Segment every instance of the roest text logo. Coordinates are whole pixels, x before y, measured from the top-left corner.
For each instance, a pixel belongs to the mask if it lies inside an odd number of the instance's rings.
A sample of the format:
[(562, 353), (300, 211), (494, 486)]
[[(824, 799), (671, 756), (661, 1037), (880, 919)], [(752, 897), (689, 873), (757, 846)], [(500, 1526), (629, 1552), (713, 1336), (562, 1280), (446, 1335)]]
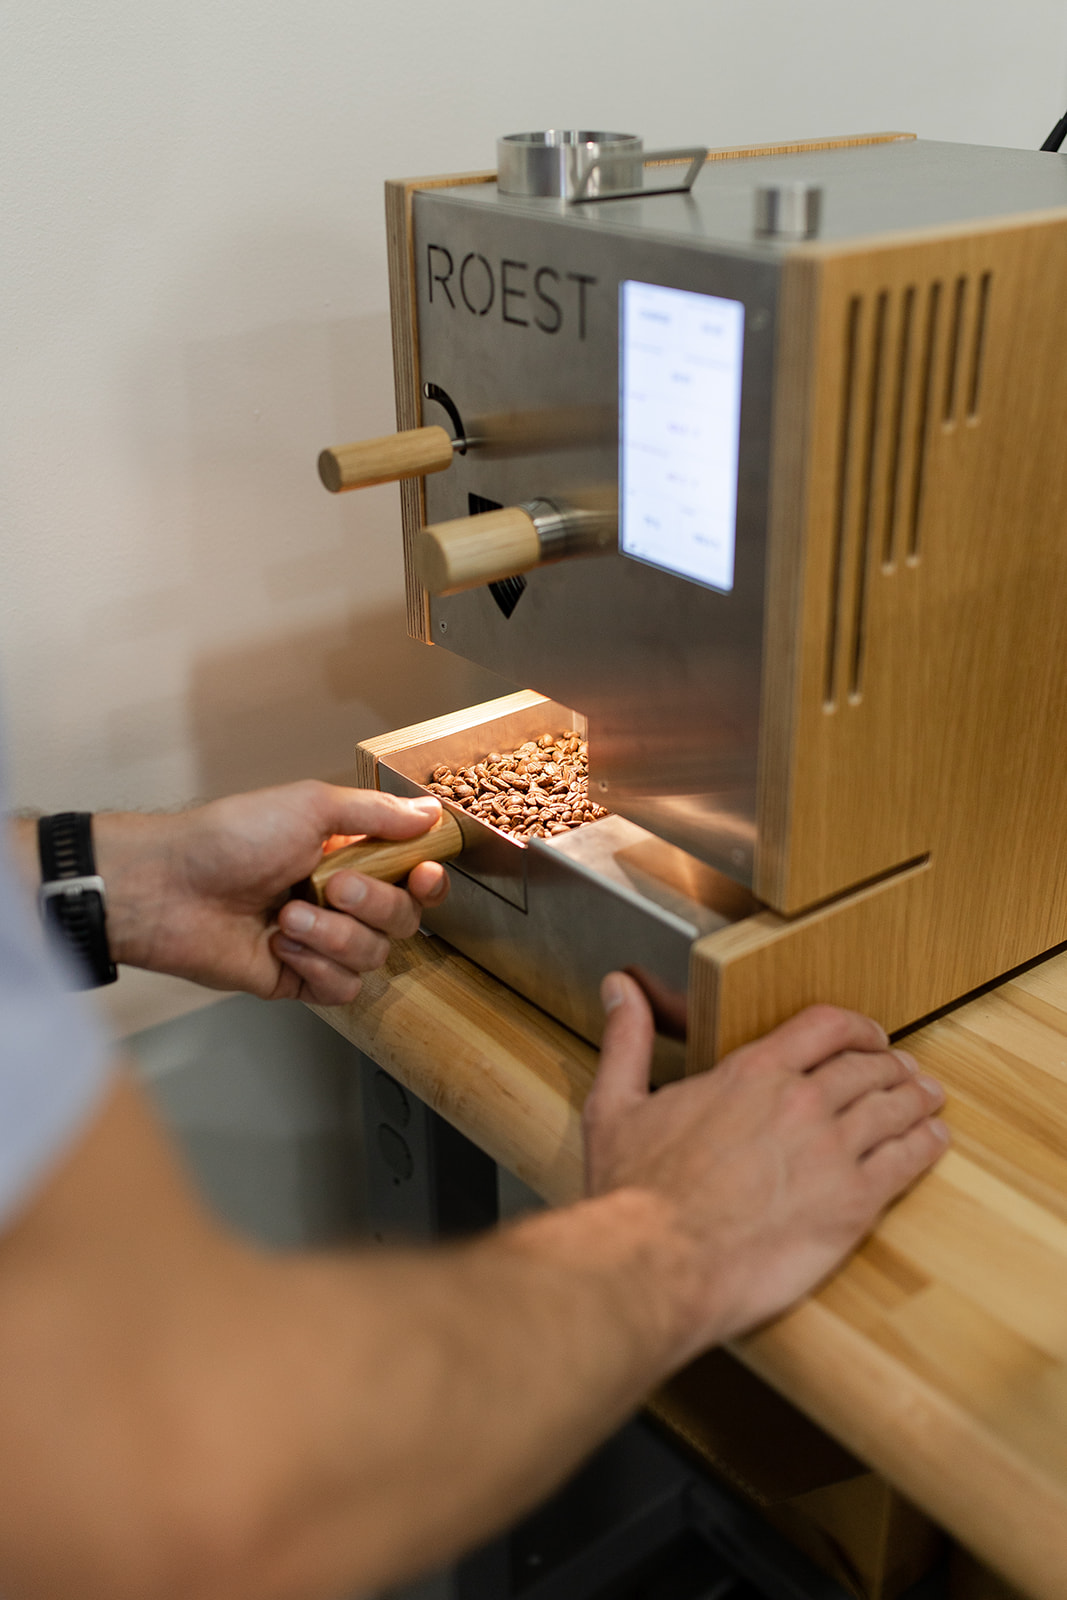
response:
[(556, 335), (567, 325), (576, 325), (580, 342), (586, 338), (588, 310), (588, 289), (599, 281), (593, 276), (575, 272), (561, 273), (549, 265), (533, 267), (527, 262), (505, 258), (493, 263), (481, 253), (470, 251), (457, 262), (449, 248), (430, 243), (427, 250), (429, 303), (446, 302), (454, 310), (464, 308), (471, 315), (485, 317), (495, 310), (504, 322), (520, 327), (535, 327), (545, 334)]

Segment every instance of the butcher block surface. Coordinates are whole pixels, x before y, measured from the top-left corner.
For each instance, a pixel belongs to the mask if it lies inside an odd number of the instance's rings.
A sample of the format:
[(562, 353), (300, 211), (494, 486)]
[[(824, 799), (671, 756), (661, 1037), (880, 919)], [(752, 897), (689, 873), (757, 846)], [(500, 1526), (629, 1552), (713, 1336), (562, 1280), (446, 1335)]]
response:
[[(1047, 1600), (1067, 1597), (1067, 953), (1059, 953), (912, 1033), (907, 1048), (946, 1086), (954, 1145), (935, 1170), (885, 1216), (869, 1240), (816, 1295), (733, 1349), (738, 1357), (1026, 1593)], [(419, 937), (395, 948), (387, 968), (368, 976), (358, 1002), (318, 1013), (487, 1152), (553, 1203), (567, 1202), (583, 1192), (579, 1113), (597, 1062), (590, 1046), (435, 939)]]

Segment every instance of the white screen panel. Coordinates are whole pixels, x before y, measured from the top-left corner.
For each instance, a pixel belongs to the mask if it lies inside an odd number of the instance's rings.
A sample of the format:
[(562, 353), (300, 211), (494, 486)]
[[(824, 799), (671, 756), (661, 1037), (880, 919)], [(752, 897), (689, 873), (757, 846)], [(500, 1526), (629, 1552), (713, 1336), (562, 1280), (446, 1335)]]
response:
[(620, 548), (623, 553), (706, 586), (729, 592), (734, 581), (744, 318), (742, 302), (630, 280), (621, 285), (620, 324)]

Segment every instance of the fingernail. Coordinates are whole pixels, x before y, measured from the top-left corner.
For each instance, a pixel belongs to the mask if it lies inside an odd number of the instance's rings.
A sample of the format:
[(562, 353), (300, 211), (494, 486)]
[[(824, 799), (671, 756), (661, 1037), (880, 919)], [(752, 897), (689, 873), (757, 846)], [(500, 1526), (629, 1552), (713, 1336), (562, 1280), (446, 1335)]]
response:
[(366, 898), (367, 884), (361, 878), (354, 876), (347, 876), (337, 881), (330, 897), (334, 905), (340, 909), (351, 912), (359, 908)]
[(285, 925), (288, 931), (295, 934), (307, 934), (314, 928), (316, 919), (314, 911), (306, 904), (299, 902), (292, 902), (286, 912)]
[(884, 1028), (875, 1022), (874, 1025), (877, 1029), (880, 1036), (881, 1044), (882, 1049), (888, 1047), (889, 1041), (889, 1037)]
[(421, 798), (410, 801), (410, 808), (420, 815), (434, 821), (442, 809), (439, 801), (429, 798)]
[(946, 1097), (942, 1086), (936, 1080), (920, 1073), (916, 1081), (927, 1094), (938, 1103), (943, 1103)]
[(281, 935), (276, 942), (276, 948), (284, 954), (294, 955), (303, 953), (305, 949), (303, 945)]
[(600, 992), (604, 1013), (609, 1014), (623, 1004), (626, 996), (625, 984), (619, 975), (613, 973), (607, 975), (603, 981)]
[(946, 1145), (950, 1144), (951, 1138), (950, 1131), (946, 1124), (940, 1119), (932, 1119), (929, 1125), (932, 1131), (938, 1139)]
[(919, 1070), (917, 1061), (909, 1054), (903, 1051), (897, 1050), (892, 1052), (908, 1073), (912, 1075), (917, 1075)]

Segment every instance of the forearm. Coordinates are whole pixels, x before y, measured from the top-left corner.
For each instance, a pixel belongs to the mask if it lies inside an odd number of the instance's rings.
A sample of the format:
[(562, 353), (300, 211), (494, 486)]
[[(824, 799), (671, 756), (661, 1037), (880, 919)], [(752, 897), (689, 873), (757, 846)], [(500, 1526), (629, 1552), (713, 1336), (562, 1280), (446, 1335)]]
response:
[(196, 1600), (323, 1600), (349, 1588), (375, 1589), (448, 1558), (508, 1521), (550, 1489), (677, 1361), (687, 1339), (692, 1267), (661, 1200), (626, 1190), (447, 1251), (269, 1259), (222, 1233), (202, 1214), (137, 1091), (123, 1086), (88, 1139), (23, 1224), (0, 1245), (7, 1311), (0, 1327), (0, 1365), (8, 1376), (0, 1435), (0, 1588), (32, 1596), (60, 1593), (142, 1600), (179, 1593)]
[(664, 1377), (681, 1355), (686, 1306), (685, 1265), (673, 1256), (669, 1230), (653, 1197), (632, 1190), (552, 1214), (446, 1254), (298, 1265), (292, 1281), (309, 1336), (319, 1327), (310, 1402), (295, 1427), (307, 1445), (331, 1439), (320, 1460), (335, 1483), (300, 1529), (294, 1519), (290, 1552), (294, 1594), (330, 1594), (345, 1581), (374, 1589), (443, 1562), (512, 1520), (551, 1490)]

